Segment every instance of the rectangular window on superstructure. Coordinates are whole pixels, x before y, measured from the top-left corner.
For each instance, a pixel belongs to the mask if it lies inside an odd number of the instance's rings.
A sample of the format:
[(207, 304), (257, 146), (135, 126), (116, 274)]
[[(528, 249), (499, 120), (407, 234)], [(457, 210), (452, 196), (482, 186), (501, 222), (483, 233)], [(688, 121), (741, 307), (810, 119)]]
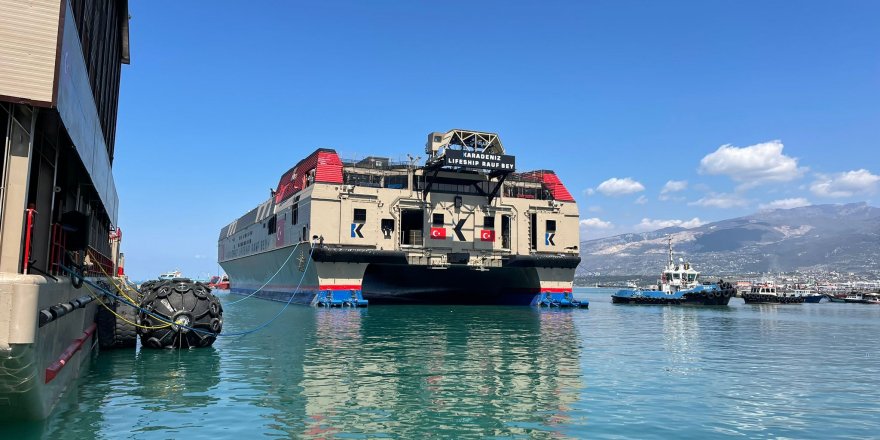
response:
[(292, 206), (292, 225), (294, 225), (298, 224), (298, 203), (294, 203)]
[(495, 216), (486, 216), (485, 215), (483, 224), (484, 228), (490, 228), (494, 229), (495, 220)]
[(556, 221), (554, 220), (546, 220), (546, 232), (551, 233), (557, 232), (556, 231)]
[(367, 218), (366, 209), (356, 208), (355, 207), (353, 214), (353, 221), (356, 223), (365, 223)]
[(440, 213), (434, 213), (432, 216), (432, 224), (435, 226), (442, 226), (444, 223), (444, 214)]
[(268, 234), (271, 235), (276, 233), (277, 227), (277, 217), (274, 215), (269, 219), (268, 224)]

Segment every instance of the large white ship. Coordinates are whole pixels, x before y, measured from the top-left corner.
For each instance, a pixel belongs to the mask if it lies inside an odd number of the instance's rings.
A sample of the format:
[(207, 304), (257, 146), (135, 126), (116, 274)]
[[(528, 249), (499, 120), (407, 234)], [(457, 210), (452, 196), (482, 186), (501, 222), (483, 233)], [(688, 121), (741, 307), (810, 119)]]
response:
[(431, 133), (428, 137), (425, 163), (394, 163), (383, 157), (371, 157), (358, 161), (342, 161), (333, 149), (317, 149), (282, 176), (272, 197), (219, 231), (218, 261), (230, 278), (232, 292), (288, 302), (316, 305), (383, 303), (507, 304), (571, 303), (574, 270), (579, 262), (579, 215), (575, 201), (554, 172), (545, 170), (516, 173), (515, 157), (507, 154), (497, 134), (454, 129), (445, 133)]

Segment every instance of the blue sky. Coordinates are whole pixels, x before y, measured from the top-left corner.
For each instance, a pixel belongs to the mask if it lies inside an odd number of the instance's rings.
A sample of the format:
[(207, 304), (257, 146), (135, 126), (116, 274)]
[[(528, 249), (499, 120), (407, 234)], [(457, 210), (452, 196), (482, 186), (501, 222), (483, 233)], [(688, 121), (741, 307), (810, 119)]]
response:
[(132, 63), (123, 70), (114, 171), (120, 196), (120, 225), (125, 233), (126, 270), (134, 279), (145, 279), (176, 267), (192, 278), (217, 273), (216, 244), (219, 228), (266, 199), (281, 174), (316, 147), (334, 147), (345, 157), (384, 155), (395, 158), (422, 153), (427, 132), (461, 128), (497, 132), (520, 170), (554, 168), (580, 204), (583, 239), (679, 224), (690, 226), (774, 207), (865, 201), (876, 205), (880, 183), (880, 33), (880, 3), (869, 1), (815, 2), (729, 2), (725, 1), (441, 2), (194, 2), (151, 1), (130, 3)]

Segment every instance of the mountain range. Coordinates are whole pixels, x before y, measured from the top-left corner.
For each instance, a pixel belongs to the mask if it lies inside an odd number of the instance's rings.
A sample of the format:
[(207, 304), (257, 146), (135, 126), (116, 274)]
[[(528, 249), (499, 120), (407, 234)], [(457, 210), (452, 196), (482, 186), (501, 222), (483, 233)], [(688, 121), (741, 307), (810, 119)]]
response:
[(580, 242), (582, 262), (578, 270), (578, 276), (603, 275), (658, 275), (667, 260), (667, 238), (672, 237), (675, 256), (689, 261), (701, 272), (721, 275), (769, 272), (807, 271), (811, 270), (866, 273), (880, 271), (880, 209), (863, 203), (838, 205), (814, 205), (789, 209), (764, 210), (748, 216), (719, 221), (688, 229), (673, 227), (642, 233), (631, 233)]

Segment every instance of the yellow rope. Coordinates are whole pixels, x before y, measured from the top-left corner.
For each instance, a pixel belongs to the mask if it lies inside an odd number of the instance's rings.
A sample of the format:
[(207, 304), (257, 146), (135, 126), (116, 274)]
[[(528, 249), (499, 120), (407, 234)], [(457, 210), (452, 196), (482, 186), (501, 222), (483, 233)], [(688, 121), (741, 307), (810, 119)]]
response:
[(143, 329), (152, 330), (166, 328), (172, 325), (172, 323), (166, 323), (165, 325), (157, 326), (145, 326), (131, 321), (122, 316), (116, 312), (103, 302), (97, 294), (88, 286), (88, 285), (84, 285), (91, 293), (94, 298), (106, 309), (114, 315), (119, 319), (127, 323)]
[[(101, 271), (105, 277), (114, 287), (118, 293), (126, 299), (133, 304), (137, 304), (137, 302), (126, 294), (123, 289), (119, 287), (113, 277), (109, 276), (100, 263), (96, 264)], [(88, 252), (93, 259), (97, 260), (91, 251)], [(131, 288), (127, 286), (129, 289)]]

